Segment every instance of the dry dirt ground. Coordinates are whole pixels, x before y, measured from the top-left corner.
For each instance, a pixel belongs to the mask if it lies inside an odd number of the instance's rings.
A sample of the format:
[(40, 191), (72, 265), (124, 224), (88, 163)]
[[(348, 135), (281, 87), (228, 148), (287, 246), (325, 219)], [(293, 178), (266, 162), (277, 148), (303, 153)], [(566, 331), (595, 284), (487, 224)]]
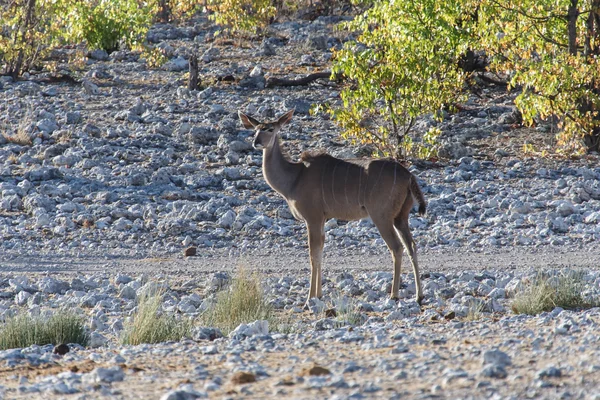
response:
[[(49, 273), (53, 275), (71, 275), (85, 273), (106, 272), (113, 275), (119, 272), (132, 273), (164, 274), (176, 278), (184, 276), (189, 278), (220, 271), (233, 272), (240, 266), (263, 273), (272, 273), (284, 275), (303, 275), (308, 277), (309, 267), (308, 249), (290, 249), (274, 252), (257, 250), (251, 253), (240, 254), (233, 250), (223, 249), (201, 250), (196, 257), (168, 256), (157, 258), (133, 259), (107, 257), (103, 259), (82, 257), (78, 258), (52, 257), (47, 255), (19, 257), (4, 257), (0, 254), (0, 273)], [(447, 247), (441, 250), (419, 249), (419, 262), (421, 273), (434, 272), (446, 273), (467, 270), (535, 269), (548, 268), (600, 268), (600, 248), (596, 246), (587, 246), (580, 248), (547, 246), (540, 248), (498, 248), (483, 252), (471, 252), (467, 249)], [(380, 250), (373, 253), (351, 253), (338, 250), (324, 251), (324, 274), (344, 271), (354, 272), (369, 271), (392, 271), (391, 256), (383, 245)], [(410, 266), (406, 260), (403, 260), (403, 272), (407, 272)]]

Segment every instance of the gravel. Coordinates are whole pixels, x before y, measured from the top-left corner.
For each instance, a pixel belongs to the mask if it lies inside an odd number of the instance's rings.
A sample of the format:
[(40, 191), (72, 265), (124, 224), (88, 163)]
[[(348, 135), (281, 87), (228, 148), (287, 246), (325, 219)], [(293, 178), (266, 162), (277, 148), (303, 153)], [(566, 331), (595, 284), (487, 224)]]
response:
[[(82, 84), (49, 83), (46, 71), (21, 81), (0, 77), (0, 121), (10, 133), (23, 132), (31, 145), (0, 137), (0, 322), (20, 313), (46, 317), (64, 306), (86, 317), (90, 346), (69, 345), (63, 356), (53, 352), (56, 344), (0, 351), (0, 398), (60, 398), (70, 395), (89, 397), (189, 399), (209, 397), (316, 398), (326, 393), (332, 398), (408, 397), (471, 398), (592, 398), (600, 391), (598, 339), (600, 309), (571, 311), (558, 308), (536, 316), (514, 315), (510, 298), (543, 268), (555, 273), (582, 270), (585, 287), (581, 295), (592, 301), (600, 296), (600, 249), (600, 171), (597, 154), (581, 160), (553, 160), (522, 156), (520, 145), (512, 143), (519, 135), (549, 141), (542, 122), (538, 131), (515, 130), (514, 92), (505, 97), (486, 88), (483, 97), (470, 98), (465, 109), (438, 122), (426, 115), (417, 121), (416, 130), (440, 127), (443, 161), (415, 163), (409, 168), (417, 177), (428, 202), (428, 216), (411, 215), (409, 223), (418, 246), (425, 298), (422, 308), (413, 301), (415, 287), (412, 274), (404, 274), (398, 302), (387, 299), (392, 277), (390, 256), (372, 221), (327, 221), (323, 297), (304, 308), (310, 282), (305, 226), (294, 220), (283, 199), (263, 181), (261, 154), (251, 148), (252, 132), (243, 129), (236, 116), (239, 109), (266, 120), (295, 107), (295, 118), (281, 135), (292, 160), (305, 150), (323, 148), (343, 158), (369, 154), (370, 149), (341, 140), (336, 126), (327, 118), (309, 114), (312, 103), (339, 101), (339, 87), (330, 84), (264, 89), (267, 78), (284, 67), (328, 69), (331, 48), (342, 44), (332, 25), (341, 18), (321, 18), (272, 24), (274, 35), (250, 48), (210, 43), (213, 28), (202, 15), (186, 26), (154, 25), (147, 38), (170, 59), (161, 69), (149, 69), (137, 53), (125, 50), (110, 53), (91, 51)], [(250, 321), (227, 333), (197, 322), (191, 338), (156, 345), (122, 346), (119, 338), (141, 295), (164, 291), (162, 310), (195, 319), (212, 304), (218, 290), (227, 285), (240, 264), (260, 274), (268, 302), (284, 322)], [(187, 91), (184, 76), (192, 50), (200, 56), (203, 90)], [(321, 367), (329, 373), (311, 375)]]

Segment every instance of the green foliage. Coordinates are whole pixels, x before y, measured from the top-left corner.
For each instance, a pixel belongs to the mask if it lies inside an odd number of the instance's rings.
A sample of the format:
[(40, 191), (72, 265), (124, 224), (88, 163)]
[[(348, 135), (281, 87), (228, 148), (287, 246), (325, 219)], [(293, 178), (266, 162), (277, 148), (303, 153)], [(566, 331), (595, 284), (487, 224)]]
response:
[(48, 318), (38, 317), (33, 317), (27, 314), (23, 314), (12, 318), (7, 319), (0, 329), (0, 350), (15, 348), (23, 348), (36, 344), (38, 345), (72, 343), (76, 343), (86, 346), (88, 342), (89, 338), (85, 330), (83, 318), (71, 312), (65, 311), (60, 311)]
[(560, 307), (566, 309), (579, 309), (597, 307), (600, 303), (597, 299), (591, 302), (585, 299), (582, 294), (585, 289), (585, 283), (583, 274), (579, 272), (552, 274), (544, 272), (540, 272), (517, 293), (516, 293), (511, 306), (513, 313), (535, 315), (545, 311), (550, 311), (556, 307)]
[(16, 78), (29, 69), (46, 56), (53, 47), (65, 44), (78, 44), (84, 40), (91, 49), (99, 48), (110, 52), (117, 49), (121, 42), (130, 47), (140, 45), (152, 21), (154, 8), (151, 3), (137, 0), (15, 0), (10, 2), (3, 2), (0, 6), (0, 52), (5, 72)]
[(152, 47), (145, 46), (142, 52), (142, 57), (150, 68), (156, 68), (160, 67), (165, 64), (168, 60), (168, 58), (160, 48)]
[(53, 18), (62, 8), (56, 1), (48, 0), (15, 0), (0, 4), (0, 56), (2, 60), (4, 72), (16, 78), (24, 71), (28, 70), (47, 54), (50, 48), (58, 42), (60, 31)]
[(271, 18), (275, 16), (276, 12), (276, 8), (272, 5), (272, 0), (208, 0), (207, 8), (214, 13), (210, 17), (216, 24), (223, 26), (226, 32), (235, 35), (241, 35), (254, 34), (268, 25)]
[(161, 312), (163, 292), (159, 291), (155, 293), (148, 293), (141, 295), (138, 299), (138, 303), (137, 310), (130, 321), (125, 324), (121, 340), (123, 344), (134, 345), (145, 343), (158, 343), (168, 341), (177, 341), (190, 336), (193, 326), (193, 321), (188, 319), (178, 319), (174, 315)]
[[(334, 73), (342, 75), (352, 83), (341, 92), (343, 107), (329, 110), (343, 130), (343, 136), (357, 142), (376, 145), (379, 155), (403, 158), (412, 150), (415, 142), (409, 136), (418, 116), (428, 113), (440, 118), (443, 107), (450, 107), (462, 98), (461, 91), (465, 76), (456, 66), (460, 57), (466, 49), (468, 32), (460, 26), (459, 19), (464, 18), (460, 1), (419, 0), (414, 2), (392, 1), (379, 1), (370, 9), (345, 26), (349, 31), (360, 32), (356, 42), (349, 42), (335, 54)], [(430, 144), (437, 133), (433, 132), (428, 135), (427, 151), (418, 149), (415, 153), (426, 156), (433, 153), (433, 148)]]
[(202, 9), (203, 5), (207, 2), (204, 0), (152, 0), (155, 4), (155, 11), (160, 22), (174, 21), (178, 21), (189, 18)]
[(149, 3), (136, 0), (87, 0), (73, 2), (68, 15), (65, 26), (66, 30), (66, 36), (73, 41), (85, 40), (89, 48), (96, 49), (103, 49), (109, 52), (117, 50), (121, 41), (130, 47), (136, 46), (142, 42), (154, 16), (154, 7)]
[(559, 150), (566, 154), (580, 154), (588, 150), (600, 150), (600, 117), (598, 113), (600, 106), (600, 0), (585, 0), (574, 3), (570, 0), (526, 0), (515, 3), (507, 0), (489, 0), (479, 3), (476, 43), (492, 57), (492, 68), (510, 77), (511, 87), (523, 88), (515, 102), (523, 115), (524, 122), (530, 125), (554, 115), (559, 117), (562, 130), (558, 136)]
[(276, 322), (274, 316), (273, 310), (266, 300), (261, 285), (259, 277), (255, 275), (250, 275), (244, 268), (240, 269), (229, 287), (217, 293), (217, 298), (215, 303), (203, 316), (203, 321), (206, 325), (219, 328), (226, 334), (234, 329), (242, 323), (246, 323), (253, 322), (257, 320), (268, 320), (271, 322)]

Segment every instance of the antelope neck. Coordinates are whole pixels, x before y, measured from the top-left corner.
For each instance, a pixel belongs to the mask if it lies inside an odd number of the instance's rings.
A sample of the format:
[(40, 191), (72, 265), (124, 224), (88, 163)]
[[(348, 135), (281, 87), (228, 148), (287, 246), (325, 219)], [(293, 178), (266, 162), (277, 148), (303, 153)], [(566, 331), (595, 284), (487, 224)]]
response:
[(270, 186), (285, 197), (289, 195), (298, 176), (304, 166), (301, 164), (291, 162), (286, 159), (281, 150), (279, 137), (275, 137), (273, 145), (269, 147), (265, 147), (263, 151), (263, 173)]

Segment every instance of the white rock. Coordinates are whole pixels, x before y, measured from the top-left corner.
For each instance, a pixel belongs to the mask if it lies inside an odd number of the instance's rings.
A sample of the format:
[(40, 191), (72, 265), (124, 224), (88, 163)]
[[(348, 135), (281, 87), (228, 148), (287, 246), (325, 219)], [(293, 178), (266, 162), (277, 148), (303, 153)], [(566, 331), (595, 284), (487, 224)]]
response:
[(89, 346), (92, 348), (96, 348), (104, 346), (108, 341), (108, 339), (100, 333), (94, 331), (90, 333)]
[(126, 299), (128, 299), (135, 300), (137, 296), (136, 291), (136, 290), (129, 286), (123, 286), (119, 294), (119, 297)]
[(248, 324), (243, 324), (239, 325), (236, 329), (229, 334), (229, 337), (232, 338), (241, 336), (244, 337), (256, 335), (265, 335), (269, 333), (268, 321), (264, 320), (258, 320)]
[(20, 291), (15, 297), (15, 303), (20, 306), (24, 305), (32, 295), (28, 292), (24, 291)]
[(89, 373), (82, 375), (82, 382), (87, 384), (108, 383), (123, 381), (125, 377), (125, 374), (122, 369), (118, 365), (110, 368), (97, 368)]
[(502, 351), (496, 349), (492, 350), (488, 350), (484, 352), (483, 356), (482, 365), (490, 364), (502, 366), (507, 366), (512, 364), (511, 359), (509, 355)]

